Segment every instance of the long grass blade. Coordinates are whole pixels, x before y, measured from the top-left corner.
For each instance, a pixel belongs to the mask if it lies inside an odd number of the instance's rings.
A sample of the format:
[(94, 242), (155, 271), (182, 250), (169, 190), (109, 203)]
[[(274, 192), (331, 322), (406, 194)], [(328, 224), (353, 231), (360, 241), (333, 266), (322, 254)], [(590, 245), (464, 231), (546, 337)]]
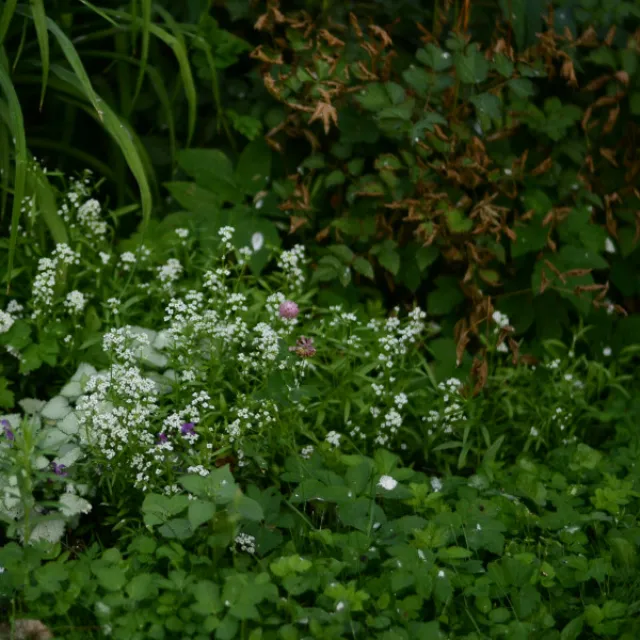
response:
[(0, 44), (4, 43), (4, 39), (8, 30), (17, 6), (17, 0), (5, 0), (4, 7), (2, 13), (0, 17)]
[[(80, 83), (84, 93), (98, 113), (98, 117), (102, 120), (103, 109), (103, 105), (101, 100), (95, 92), (77, 51), (72, 43), (59, 26), (51, 18), (46, 18), (46, 23), (48, 31), (54, 36)], [(17, 11), (22, 14), (31, 17), (22, 7), (18, 7)]]
[(140, 66), (133, 98), (132, 103), (134, 106), (141, 90), (146, 70), (148, 60), (150, 39), (150, 31), (152, 11), (152, 0), (141, 0), (142, 10), (141, 22), (142, 34), (142, 38), (140, 58)]
[[(172, 162), (175, 156), (176, 147), (175, 124), (170, 97), (161, 74), (155, 66), (147, 64), (145, 68), (145, 72), (148, 79), (165, 114)], [(92, 57), (96, 57), (101, 59), (110, 58), (116, 60), (122, 60), (127, 62), (134, 66), (141, 66), (142, 62), (130, 56), (121, 56), (117, 53), (102, 51), (91, 50), (87, 51), (83, 51), (83, 57), (87, 58)]]
[[(197, 94), (195, 85), (188, 56), (188, 49), (180, 26), (169, 12), (157, 4), (155, 10), (159, 13), (173, 33), (173, 44), (170, 44), (177, 59), (180, 68), (180, 72), (188, 105), (188, 134), (186, 146), (189, 147), (195, 131), (195, 127), (197, 111)], [(158, 37), (161, 37), (159, 32), (163, 30), (155, 25), (154, 26), (158, 31)], [(165, 40), (168, 45), (170, 43)]]
[(49, 40), (46, 19), (47, 21), (43, 0), (30, 0), (31, 4), (32, 17), (34, 22), (40, 52), (42, 67), (42, 86), (40, 100), (40, 109), (42, 109), (46, 92), (50, 61)]
[[(102, 113), (100, 119), (108, 132), (119, 146), (138, 185), (140, 192), (141, 204), (143, 215), (143, 226), (147, 225), (151, 215), (152, 207), (152, 198), (145, 165), (149, 168), (149, 161), (143, 161), (143, 154), (141, 154), (141, 145), (135, 138), (133, 133), (129, 128), (105, 102), (101, 101), (100, 104)], [(80, 93), (85, 95), (85, 88), (81, 79), (66, 69), (58, 65), (52, 65), (51, 70), (56, 76), (76, 89)]]
[(12, 169), (10, 162), (10, 141), (8, 133), (8, 127), (0, 126), (0, 221), (4, 220), (6, 213), (8, 200), (10, 180)]
[(15, 161), (14, 184), (9, 249), (7, 280), (7, 292), (9, 294), (15, 256), (22, 203), (24, 199), (28, 160), (23, 116), (20, 103), (11, 80), (5, 67), (0, 65), (0, 88), (5, 96), (8, 109), (7, 119), (10, 132), (13, 137), (15, 150)]
[[(171, 48), (177, 60), (188, 106), (188, 133), (186, 146), (190, 146), (195, 129), (197, 106), (197, 93), (188, 56), (187, 47), (179, 27), (172, 17), (158, 7), (156, 7), (166, 21), (171, 20), (176, 35), (173, 35), (158, 25), (151, 23), (148, 26), (150, 34), (156, 37)], [(123, 11), (111, 10), (105, 10), (108, 14), (125, 21), (141, 26), (141, 20)], [(86, 4), (86, 0), (81, 0)]]

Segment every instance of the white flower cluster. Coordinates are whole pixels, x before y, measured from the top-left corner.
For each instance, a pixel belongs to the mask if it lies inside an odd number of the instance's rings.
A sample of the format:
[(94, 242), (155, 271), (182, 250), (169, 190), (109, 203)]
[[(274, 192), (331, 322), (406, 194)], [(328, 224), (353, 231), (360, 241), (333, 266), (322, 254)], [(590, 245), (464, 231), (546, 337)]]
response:
[(235, 541), (236, 545), (240, 546), (241, 551), (254, 555), (256, 550), (255, 541), (255, 537), (244, 533), (241, 533), (236, 536)]
[(98, 200), (91, 198), (78, 207), (77, 212), (77, 219), (81, 226), (87, 237), (93, 239), (101, 239), (106, 237), (108, 228), (106, 223), (101, 216), (101, 206)]
[(157, 268), (158, 277), (164, 289), (170, 291), (174, 282), (178, 280), (184, 270), (179, 260), (171, 258), (163, 265)]
[[(384, 325), (384, 334), (377, 340), (383, 349), (378, 358), (382, 366), (391, 369), (394, 365), (394, 358), (404, 356), (407, 352), (408, 345), (414, 343), (425, 328), (424, 320), (427, 314), (417, 306), (409, 314), (407, 323), (403, 326), (397, 315), (391, 316), (387, 319)], [(369, 327), (375, 330), (379, 327), (374, 323), (369, 323)], [(399, 312), (398, 307), (393, 311)]]
[(551, 422), (554, 426), (558, 427), (560, 431), (565, 431), (569, 423), (572, 418), (572, 414), (565, 409), (561, 407), (557, 407), (553, 413), (551, 418)]
[(15, 319), (10, 313), (0, 310), (0, 334), (5, 333), (9, 331), (13, 325), (15, 321)]
[(451, 433), (456, 423), (463, 422), (467, 420), (464, 410), (459, 401), (461, 398), (460, 392), (462, 385), (461, 381), (456, 378), (451, 378), (438, 384), (438, 390), (443, 393), (442, 400), (444, 404), (444, 408), (440, 411), (431, 409), (422, 420), (433, 426), (427, 430), (428, 435), (433, 435), (435, 428), (441, 429), (444, 433)]
[(34, 309), (31, 317), (35, 318), (43, 314), (52, 307), (54, 299), (54, 292), (58, 275), (61, 267), (75, 265), (79, 264), (80, 259), (78, 254), (67, 245), (63, 243), (57, 245), (53, 253), (51, 258), (41, 258), (38, 262), (37, 273), (32, 286), (32, 298)]
[(225, 250), (228, 252), (233, 250), (233, 244), (230, 242), (235, 232), (234, 228), (230, 226), (224, 226), (217, 232), (222, 241)]
[(305, 275), (303, 270), (305, 259), (305, 246), (297, 244), (290, 251), (283, 251), (280, 256), (277, 264), (284, 274), (288, 285), (293, 290), (298, 290), (302, 289), (306, 281)]
[(102, 217), (102, 209), (99, 201), (90, 197), (91, 170), (85, 170), (83, 177), (71, 180), (65, 201), (61, 204), (59, 213), (70, 229), (80, 228), (84, 236), (92, 240), (100, 240), (106, 237), (108, 229), (107, 223)]
[(68, 293), (65, 299), (63, 304), (70, 314), (78, 314), (82, 312), (87, 302), (87, 299), (84, 294), (79, 291), (75, 290)]
[(492, 319), (497, 326), (494, 329), (494, 333), (498, 333), (500, 330), (505, 328), (509, 326), (510, 322), (509, 317), (499, 311), (494, 311), (492, 315)]

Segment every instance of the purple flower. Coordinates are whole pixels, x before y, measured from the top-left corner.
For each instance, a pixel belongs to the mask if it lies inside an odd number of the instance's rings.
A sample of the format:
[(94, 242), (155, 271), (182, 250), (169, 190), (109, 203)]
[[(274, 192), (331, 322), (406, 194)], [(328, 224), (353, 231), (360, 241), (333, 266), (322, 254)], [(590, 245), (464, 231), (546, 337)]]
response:
[(61, 477), (64, 477), (68, 475), (65, 469), (66, 469), (65, 465), (63, 464), (57, 464), (54, 462), (52, 462), (51, 465), (53, 472), (57, 475)]
[(279, 308), (279, 314), (281, 318), (288, 319), (292, 319), (296, 318), (299, 313), (299, 309), (298, 305), (294, 301), (287, 300), (282, 302)]
[(164, 444), (164, 443), (168, 442), (168, 438), (165, 433), (160, 433), (158, 438), (160, 444)]
[(189, 423), (183, 423), (181, 426), (181, 433), (184, 435), (191, 435), (195, 433), (195, 426), (193, 423), (187, 422)]
[(309, 338), (302, 336), (297, 340), (295, 347), (289, 347), (289, 351), (295, 352), (299, 357), (306, 358), (311, 357), (315, 355), (317, 350), (313, 345), (313, 338)]
[(0, 421), (0, 423), (3, 428), (5, 437), (10, 441), (14, 441), (15, 440), (15, 436), (12, 430), (11, 430), (9, 421), (5, 419), (4, 419)]

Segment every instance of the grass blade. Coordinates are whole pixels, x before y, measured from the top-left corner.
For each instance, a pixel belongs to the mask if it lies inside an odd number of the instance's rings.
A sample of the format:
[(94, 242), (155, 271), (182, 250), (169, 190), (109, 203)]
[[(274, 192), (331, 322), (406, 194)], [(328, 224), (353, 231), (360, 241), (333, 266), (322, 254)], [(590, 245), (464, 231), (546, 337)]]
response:
[(152, 9), (152, 4), (151, 0), (141, 0), (142, 10), (141, 24), (142, 32), (142, 40), (140, 60), (140, 66), (133, 98), (132, 104), (134, 106), (141, 90), (148, 60), (150, 37), (150, 32)]
[[(103, 105), (101, 100), (95, 92), (77, 51), (72, 43), (59, 26), (51, 18), (46, 18), (46, 23), (48, 31), (54, 36), (80, 83), (84, 93), (95, 109), (101, 121), (102, 120), (103, 110)], [(31, 16), (20, 7), (16, 10), (23, 15)]]
[(31, 6), (32, 16), (34, 23), (40, 52), (42, 67), (42, 86), (40, 100), (40, 108), (41, 110), (44, 102), (49, 71), (50, 58), (48, 33), (46, 20), (47, 19), (44, 7), (43, 0), (31, 0)]
[[(143, 218), (143, 223), (145, 227), (150, 218), (152, 209), (152, 200), (151, 191), (141, 153), (141, 146), (135, 139), (133, 134), (129, 128), (105, 102), (101, 101), (101, 120), (105, 128), (120, 148), (131, 171), (139, 186)], [(72, 73), (58, 65), (52, 65), (51, 70), (59, 78), (73, 87), (81, 94), (86, 95), (82, 80)]]
[[(148, 24), (149, 32), (171, 48), (177, 60), (188, 106), (188, 135), (186, 146), (190, 146), (195, 129), (197, 106), (197, 93), (188, 56), (187, 48), (179, 26), (168, 13), (157, 6), (156, 9), (173, 28), (175, 36), (163, 28), (153, 23)], [(141, 25), (141, 19), (122, 11), (110, 11), (109, 14), (134, 24)]]
[(4, 39), (8, 30), (15, 11), (17, 4), (17, 0), (6, 0), (0, 19), (0, 44), (4, 43)]
[(15, 152), (15, 164), (14, 185), (7, 274), (7, 293), (9, 293), (15, 256), (22, 203), (24, 198), (26, 181), (28, 159), (26, 145), (26, 140), (22, 110), (12, 82), (5, 67), (0, 65), (0, 88), (5, 96), (8, 109), (8, 126), (14, 140)]

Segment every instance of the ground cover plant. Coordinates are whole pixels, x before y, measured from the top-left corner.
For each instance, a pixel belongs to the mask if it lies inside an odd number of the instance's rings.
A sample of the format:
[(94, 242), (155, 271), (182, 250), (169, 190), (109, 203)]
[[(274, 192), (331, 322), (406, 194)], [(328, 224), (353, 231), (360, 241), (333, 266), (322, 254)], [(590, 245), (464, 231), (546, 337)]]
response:
[[(5, 373), (11, 380), (22, 366), (22, 398), (2, 420), (2, 518), (6, 524), (0, 558), (0, 590), (5, 616), (38, 620), (60, 638), (99, 637), (291, 638), (362, 637), (635, 637), (639, 594), (636, 570), (638, 538), (637, 399), (627, 390), (637, 388), (636, 349), (628, 348), (613, 361), (608, 349), (596, 360), (580, 355), (581, 335), (571, 344), (547, 343), (548, 355), (536, 364), (511, 364), (509, 319), (495, 312), (489, 333), (491, 361), (484, 390), (474, 394), (473, 380), (436, 379), (427, 361), (433, 330), (420, 307), (387, 311), (376, 305), (341, 308), (319, 307), (303, 247), (284, 250), (269, 246), (259, 231), (244, 245), (229, 226), (217, 230), (202, 247), (194, 230), (175, 226), (136, 253), (111, 249), (109, 226), (86, 178), (72, 181), (61, 211), (81, 239), (93, 228), (94, 241), (60, 246), (36, 263), (32, 289), (19, 300), (4, 299), (2, 343), (13, 356)], [(57, 328), (56, 368), (65, 374), (53, 385), (39, 385), (28, 364), (52, 326)], [(92, 304), (96, 310), (93, 330), (77, 323), (79, 308)], [(24, 398), (26, 390), (44, 390), (47, 398)]]
[(638, 8), (631, 1), (509, 2), (370, 3), (222, 1), (95, 3), (0, 3), (0, 127), (1, 144), (0, 291), (0, 639), (169, 638), (225, 639), (428, 638), (635, 639), (640, 631), (640, 524), (637, 239)]

